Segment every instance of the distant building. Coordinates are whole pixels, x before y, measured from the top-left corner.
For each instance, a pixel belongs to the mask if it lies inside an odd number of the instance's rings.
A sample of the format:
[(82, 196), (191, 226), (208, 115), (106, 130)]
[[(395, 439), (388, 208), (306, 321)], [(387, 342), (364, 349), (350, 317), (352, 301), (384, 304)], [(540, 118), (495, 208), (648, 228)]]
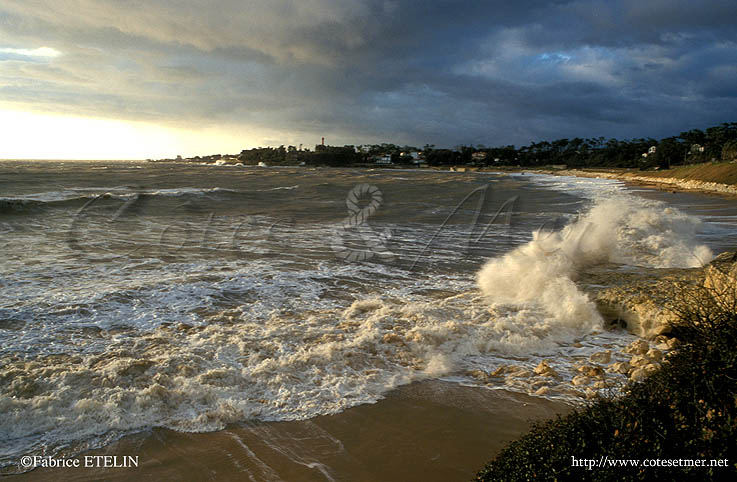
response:
[(375, 162), (376, 164), (385, 165), (392, 164), (391, 155), (384, 155), (379, 157), (378, 157)]
[(648, 152), (642, 154), (642, 158), (646, 158), (650, 155), (652, 155), (656, 153), (657, 147), (655, 146), (651, 146), (648, 150)]
[(413, 164), (419, 167), (427, 167), (427, 164), (422, 154), (424, 153), (417, 151), (411, 151), (410, 154), (412, 161)]
[(472, 153), (471, 157), (473, 161), (482, 161), (486, 160), (487, 156), (487, 152), (479, 151), (480, 152), (476, 152)]
[(693, 154), (698, 153), (703, 153), (705, 149), (704, 146), (702, 146), (698, 144), (692, 144), (689, 152)]

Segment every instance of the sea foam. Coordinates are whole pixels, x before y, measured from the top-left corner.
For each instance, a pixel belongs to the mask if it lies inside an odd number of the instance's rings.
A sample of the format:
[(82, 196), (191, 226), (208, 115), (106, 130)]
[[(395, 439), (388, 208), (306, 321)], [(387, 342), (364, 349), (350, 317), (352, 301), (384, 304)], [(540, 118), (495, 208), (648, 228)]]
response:
[[(698, 267), (711, 260), (713, 255), (709, 248), (697, 242), (698, 219), (662, 204), (625, 194), (617, 194), (596, 200), (589, 210), (560, 230), (548, 231), (542, 228), (534, 232), (532, 241), (503, 256), (489, 260), (477, 274), (478, 285), (493, 307), (506, 314), (499, 321), (512, 326), (521, 323), (529, 329), (550, 334), (557, 332), (574, 336), (587, 333), (600, 327), (602, 321), (594, 303), (574, 282), (580, 270), (600, 264), (610, 263), (658, 268), (663, 267)], [(542, 319), (538, 316), (519, 317), (522, 309), (540, 311)]]

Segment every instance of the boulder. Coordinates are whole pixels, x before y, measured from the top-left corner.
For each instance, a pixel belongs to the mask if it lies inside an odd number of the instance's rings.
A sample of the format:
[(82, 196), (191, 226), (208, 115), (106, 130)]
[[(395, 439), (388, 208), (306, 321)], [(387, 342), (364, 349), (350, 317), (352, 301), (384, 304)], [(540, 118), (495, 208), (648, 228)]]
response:
[(652, 363), (652, 360), (645, 355), (636, 355), (632, 357), (630, 361), (630, 365), (637, 368), (639, 367), (643, 367)]
[(595, 366), (585, 365), (576, 369), (583, 375), (589, 377), (600, 377), (604, 376), (604, 371), (601, 367)]
[(531, 376), (532, 372), (524, 367), (518, 366), (512, 366), (507, 371), (507, 378), (527, 378)]
[(590, 357), (590, 361), (595, 363), (606, 364), (610, 363), (611, 357), (611, 350), (606, 350), (606, 351), (595, 353)]
[(550, 389), (546, 386), (543, 386), (539, 388), (534, 392), (534, 395), (541, 396), (543, 396), (549, 393)]
[(633, 381), (642, 381), (646, 378), (649, 373), (648, 372), (645, 368), (636, 368), (638, 369), (633, 370), (631, 374), (630, 375), (630, 380)]
[(559, 374), (551, 367), (549, 365), (546, 360), (542, 360), (535, 369), (535, 373), (541, 376), (558, 378)]
[(500, 377), (504, 376), (507, 367), (504, 365), (499, 366), (499, 367), (489, 374), (490, 377)]
[(661, 361), (663, 358), (663, 353), (659, 350), (656, 348), (651, 348), (646, 354), (645, 356), (654, 361)]
[(649, 349), (649, 345), (647, 341), (643, 340), (637, 340), (632, 342), (629, 346), (625, 348), (624, 353), (636, 355), (643, 355), (647, 353)]
[(572, 379), (571, 383), (576, 386), (583, 385), (588, 385), (590, 382), (590, 378), (584, 375), (578, 375)]
[(609, 366), (608, 369), (611, 372), (627, 375), (632, 368), (628, 362), (616, 362)]

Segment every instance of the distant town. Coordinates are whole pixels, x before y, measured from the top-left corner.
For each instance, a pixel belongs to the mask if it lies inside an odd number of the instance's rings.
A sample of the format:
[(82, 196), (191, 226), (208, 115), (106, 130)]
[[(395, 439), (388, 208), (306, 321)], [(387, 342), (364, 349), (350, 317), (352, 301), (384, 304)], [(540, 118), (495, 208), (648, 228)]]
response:
[(457, 146), (453, 149), (441, 148), (428, 144), (422, 147), (389, 144), (329, 146), (325, 144), (325, 137), (312, 149), (296, 146), (262, 147), (244, 150), (237, 154), (215, 154), (188, 158), (162, 159), (154, 162), (185, 162), (221, 165), (266, 166), (295, 166), (422, 167), (461, 166), (472, 168), (509, 166), (518, 167), (564, 166), (568, 168), (607, 167), (617, 168), (666, 169), (672, 166), (708, 162), (734, 162), (737, 158), (737, 122), (729, 122), (703, 130), (694, 129), (663, 139), (644, 138), (625, 140), (598, 138), (578, 138), (536, 142), (518, 148), (513, 145), (490, 147), (482, 145)]

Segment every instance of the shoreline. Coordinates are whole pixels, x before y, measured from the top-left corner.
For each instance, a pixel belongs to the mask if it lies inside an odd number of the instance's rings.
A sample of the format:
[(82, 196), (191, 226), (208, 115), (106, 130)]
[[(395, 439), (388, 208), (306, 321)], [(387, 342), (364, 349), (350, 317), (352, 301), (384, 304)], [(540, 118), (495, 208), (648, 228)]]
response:
[(38, 481), (72, 480), (77, 481), (142, 479), (194, 481), (208, 479), (296, 480), (307, 481), (341, 480), (362, 481), (391, 480), (421, 480), (425, 481), (470, 480), (479, 468), (496, 455), (509, 443), (529, 431), (531, 421), (541, 421), (569, 413), (573, 407), (565, 403), (503, 390), (463, 386), (453, 382), (430, 380), (397, 387), (376, 403), (356, 406), (334, 415), (326, 415), (300, 421), (278, 422), (250, 422), (232, 425), (218, 432), (188, 433), (159, 428), (127, 436), (107, 446), (72, 457), (84, 461), (84, 455), (114, 456), (139, 456), (139, 466), (135, 468), (39, 468), (23, 474), (8, 476), (7, 480)]
[(644, 174), (646, 171), (638, 171), (627, 169), (593, 169), (562, 169), (558, 170), (548, 169), (521, 169), (522, 172), (560, 176), (570, 176), (586, 178), (599, 178), (617, 180), (633, 185), (654, 188), (674, 192), (698, 192), (708, 194), (718, 194), (730, 197), (737, 197), (737, 185), (713, 182), (703, 180), (660, 176), (670, 171), (660, 171), (655, 175)]
[[(479, 166), (457, 165), (429, 166), (418, 167), (410, 164), (379, 165), (363, 163), (340, 166), (317, 165), (301, 166), (292, 164), (263, 166), (247, 165), (240, 165), (240, 167), (250, 167), (267, 168), (271, 167), (356, 169), (419, 170), (442, 171), (455, 174), (482, 173), (528, 173), (589, 178), (600, 178), (618, 180), (634, 185), (654, 188), (667, 191), (696, 192), (725, 195), (731, 197), (737, 197), (737, 183), (720, 183), (701, 178), (703, 173), (697, 171), (710, 170), (712, 163), (697, 164), (686, 166), (677, 166), (671, 169), (662, 171), (643, 171), (631, 168), (613, 168), (597, 167), (576, 169), (558, 168), (547, 166), (532, 168), (517, 166)], [(718, 163), (722, 172), (728, 173), (730, 177), (737, 178), (737, 165)], [(667, 176), (677, 170), (696, 171), (695, 175), (686, 173), (685, 177)], [(219, 165), (211, 164), (217, 167), (236, 167), (239, 165), (229, 164)], [(181, 164), (181, 161), (170, 160), (166, 162)], [(712, 171), (707, 177), (715, 178)]]

